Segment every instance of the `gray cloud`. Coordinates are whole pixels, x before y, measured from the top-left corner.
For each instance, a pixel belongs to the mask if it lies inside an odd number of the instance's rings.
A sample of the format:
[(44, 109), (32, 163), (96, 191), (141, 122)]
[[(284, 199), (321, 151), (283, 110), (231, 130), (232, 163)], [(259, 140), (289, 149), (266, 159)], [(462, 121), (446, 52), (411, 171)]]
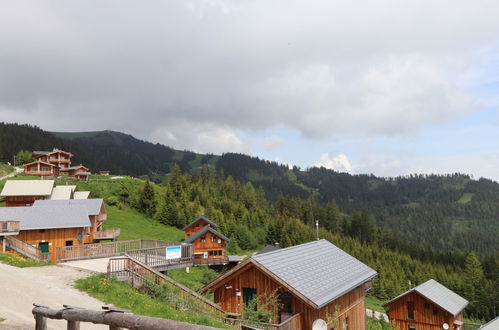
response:
[(146, 3), (131, 1), (86, 1), (4, 1), (0, 5), (0, 120), (30, 122), (52, 130), (118, 129), (173, 146), (208, 152), (251, 150), (239, 137), (241, 132), (256, 132), (278, 126), (297, 130), (306, 138), (322, 139), (337, 134), (357, 134), (378, 135), (413, 134), (426, 124), (438, 124), (457, 118), (477, 109), (477, 102), (457, 84), (458, 79), (478, 62), (481, 48), (493, 44), (499, 31), (499, 21), (495, 18), (499, 8), (497, 1), (484, 1), (480, 4), (463, 1), (372, 1), (359, 4), (339, 1), (150, 1)]

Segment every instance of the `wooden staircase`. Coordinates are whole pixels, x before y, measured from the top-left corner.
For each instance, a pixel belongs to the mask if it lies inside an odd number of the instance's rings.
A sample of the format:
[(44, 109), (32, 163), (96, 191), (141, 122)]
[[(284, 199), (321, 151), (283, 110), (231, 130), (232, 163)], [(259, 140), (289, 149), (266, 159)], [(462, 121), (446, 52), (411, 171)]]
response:
[(23, 256), (37, 260), (41, 262), (50, 262), (50, 253), (45, 251), (45, 253), (41, 251), (37, 248), (18, 239), (12, 236), (8, 236), (4, 238), (4, 240), (7, 248), (17, 252)]

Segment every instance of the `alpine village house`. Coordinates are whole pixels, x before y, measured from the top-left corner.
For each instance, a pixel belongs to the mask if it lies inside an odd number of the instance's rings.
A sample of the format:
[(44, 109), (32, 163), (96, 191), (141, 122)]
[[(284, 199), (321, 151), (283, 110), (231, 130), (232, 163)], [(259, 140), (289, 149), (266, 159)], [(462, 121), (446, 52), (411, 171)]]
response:
[(60, 175), (65, 175), (69, 177), (85, 181), (88, 180), (90, 173), (88, 168), (82, 165), (75, 166), (71, 166), (71, 159), (74, 155), (68, 152), (55, 148), (51, 151), (33, 151), (32, 155), (36, 160), (30, 163), (24, 165), (24, 173), (28, 175), (52, 177), (57, 177)]
[(119, 234), (119, 229), (112, 232), (102, 230), (102, 226), (107, 217), (103, 199), (94, 199), (82, 198), (86, 196), (90, 196), (90, 192), (80, 192), (81, 199), (74, 199), (77, 192), (75, 186), (54, 186), (54, 180), (8, 180), (0, 194), (6, 202), (6, 207), (0, 207), (0, 224), (7, 226), (11, 223), (16, 223), (17, 231), (14, 236), (2, 237), (3, 248), (5, 248), (5, 241), (9, 240), (9, 247), (15, 250), (20, 248), (25, 252), (31, 249), (32, 255), (39, 259), (40, 255), (46, 255), (52, 263), (58, 260), (57, 248), (62, 247), (87, 244), (104, 239), (115, 239)]
[(327, 324), (325, 320), (333, 319), (336, 324), (335, 329), (357, 330), (366, 328), (365, 311), (365, 292), (371, 288), (371, 281), (378, 274), (372, 269), (326, 240), (320, 240), (264, 253), (256, 254), (236, 266), (203, 288), (202, 292), (214, 292), (214, 300), (223, 310), (241, 316), (250, 305), (255, 296), (264, 297), (277, 293), (278, 304), (273, 304), (274, 309), (273, 323), (287, 329), (310, 329), (321, 324), (331, 330), (333, 324)]
[(389, 309), (389, 318), (392, 324), (398, 325), (398, 329), (409, 330), (437, 330), (441, 329), (458, 330), (463, 330), (463, 311), (469, 302), (433, 279), (431, 279), (426, 282), (396, 297), (384, 305)]

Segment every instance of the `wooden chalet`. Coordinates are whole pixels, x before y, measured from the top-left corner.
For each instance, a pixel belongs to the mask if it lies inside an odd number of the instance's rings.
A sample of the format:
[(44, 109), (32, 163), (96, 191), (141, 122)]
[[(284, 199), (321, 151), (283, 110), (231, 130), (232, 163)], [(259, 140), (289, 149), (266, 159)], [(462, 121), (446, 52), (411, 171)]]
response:
[(225, 236), (214, 229), (219, 226), (208, 218), (201, 216), (183, 228), (185, 236), (185, 243), (191, 243), (194, 247), (194, 264), (206, 264), (210, 265), (219, 264), (229, 264), (229, 258), (226, 253), (226, 247), (230, 240)]
[(51, 151), (33, 151), (32, 156), (38, 161), (52, 164), (56, 166), (61, 169), (65, 169), (71, 167), (71, 159), (74, 155), (68, 152), (55, 148)]
[(50, 261), (56, 263), (56, 251), (57, 247), (66, 246), (81, 245), (85, 243), (92, 243), (93, 239), (92, 235), (88, 234), (91, 227), (91, 223), (89, 219), (87, 210), (84, 206), (76, 205), (67, 205), (56, 207), (0, 207), (0, 222), (19, 221), (19, 231), (18, 235), (12, 237), (31, 248), (50, 255)]
[(68, 200), (44, 200), (36, 201), (33, 205), (34, 208), (40, 207), (51, 208), (57, 208), (63, 206), (83, 206), (87, 211), (89, 220), (91, 225), (84, 234), (90, 237), (87, 241), (114, 240), (120, 235), (120, 229), (103, 230), (103, 225), (107, 218), (107, 213), (103, 199), (70, 199)]
[(463, 330), (463, 316), (462, 312), (469, 302), (431, 278), (430, 280), (402, 294), (383, 305), (388, 308), (390, 322), (394, 323), (400, 330), (436, 330), (438, 329)]
[(37, 200), (43, 200), (51, 197), (54, 186), (54, 180), (7, 180), (0, 194), (4, 199), (7, 207), (20, 206), (30, 206)]
[[(365, 313), (365, 293), (371, 286), (371, 280), (378, 274), (374, 270), (335, 246), (326, 240), (319, 240), (313, 242), (265, 253), (255, 255), (236, 266), (202, 289), (202, 292), (214, 292), (214, 301), (226, 312), (242, 315), (246, 306), (256, 295), (265, 297), (276, 291), (278, 295), (278, 303), (274, 305), (273, 329), (312, 329), (312, 324), (325, 323), (331, 316), (336, 322), (336, 329), (358, 330), (366, 328)], [(332, 328), (333, 324), (329, 323), (327, 328)]]
[(80, 164), (80, 165), (62, 169), (61, 168), (60, 172), (62, 175), (66, 175), (70, 178), (74, 178), (83, 181), (88, 181), (88, 179), (91, 173), (89, 172), (89, 168), (86, 167)]
[(57, 177), (59, 174), (59, 168), (57, 165), (43, 161), (39, 160), (35, 161), (24, 165), (24, 173), (27, 175), (36, 176), (53, 177)]

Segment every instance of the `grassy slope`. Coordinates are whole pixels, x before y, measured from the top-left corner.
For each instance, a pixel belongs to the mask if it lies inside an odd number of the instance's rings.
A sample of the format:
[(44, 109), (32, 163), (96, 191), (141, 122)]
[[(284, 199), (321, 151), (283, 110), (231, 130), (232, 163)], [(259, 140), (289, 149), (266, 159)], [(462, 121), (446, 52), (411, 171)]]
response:
[(33, 267), (46, 266), (50, 265), (50, 264), (39, 262), (35, 260), (12, 254), (8, 253), (0, 253), (0, 262), (13, 266), (22, 268), (27, 267)]
[(140, 291), (124, 283), (113, 280), (107, 281), (103, 275), (94, 275), (87, 278), (75, 281), (75, 287), (80, 290), (86, 292), (90, 295), (108, 304), (112, 304), (117, 307), (131, 310), (133, 313), (147, 316), (164, 318), (179, 321), (222, 328), (227, 328), (222, 322), (214, 318), (196, 313), (192, 311), (183, 311), (175, 308), (169, 304), (153, 298), (147, 294)]
[(470, 202), (471, 202), (472, 199), (474, 194), (472, 193), (464, 193), (460, 199), (458, 201), (459, 204), (466, 204)]
[(367, 296), (366, 299), (366, 308), (376, 311), (384, 313), (386, 313), (386, 311), (384, 307), (382, 305), (386, 302), (383, 302), (376, 298), (371, 296)]
[(188, 274), (185, 269), (179, 269), (168, 271), (168, 276), (180, 283), (186, 286), (195, 291), (199, 290), (219, 276), (220, 274), (211, 269), (206, 266), (191, 267)]
[(120, 240), (127, 240), (143, 238), (146, 239), (155, 239), (175, 241), (183, 240), (185, 234), (179, 229), (163, 225), (156, 221), (128, 208), (121, 210), (114, 206), (107, 206), (108, 219), (104, 224), (104, 228), (121, 228), (121, 233)]
[(5, 164), (0, 164), (0, 177), (1, 177), (10, 173), (14, 171), (14, 168)]

